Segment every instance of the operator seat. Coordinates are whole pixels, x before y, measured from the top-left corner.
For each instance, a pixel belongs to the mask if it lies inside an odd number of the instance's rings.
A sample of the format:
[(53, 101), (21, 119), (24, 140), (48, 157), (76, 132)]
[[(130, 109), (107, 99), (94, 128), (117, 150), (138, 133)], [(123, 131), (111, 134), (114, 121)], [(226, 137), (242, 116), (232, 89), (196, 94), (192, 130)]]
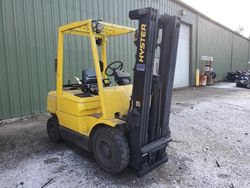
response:
[(82, 82), (84, 89), (84, 91), (88, 93), (89, 94), (99, 95), (98, 94), (98, 89), (96, 73), (94, 69), (86, 69), (82, 71)]

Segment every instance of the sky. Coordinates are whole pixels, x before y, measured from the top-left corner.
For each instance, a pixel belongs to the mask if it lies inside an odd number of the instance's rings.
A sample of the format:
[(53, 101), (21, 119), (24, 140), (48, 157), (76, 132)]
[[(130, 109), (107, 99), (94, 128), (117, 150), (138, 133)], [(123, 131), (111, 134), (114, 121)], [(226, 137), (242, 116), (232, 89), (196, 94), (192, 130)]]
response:
[(250, 0), (180, 0), (183, 2), (187, 4), (201, 12), (216, 21), (227, 27), (228, 27), (233, 30), (237, 30), (239, 26), (243, 26), (244, 30), (241, 34), (248, 38), (250, 35)]

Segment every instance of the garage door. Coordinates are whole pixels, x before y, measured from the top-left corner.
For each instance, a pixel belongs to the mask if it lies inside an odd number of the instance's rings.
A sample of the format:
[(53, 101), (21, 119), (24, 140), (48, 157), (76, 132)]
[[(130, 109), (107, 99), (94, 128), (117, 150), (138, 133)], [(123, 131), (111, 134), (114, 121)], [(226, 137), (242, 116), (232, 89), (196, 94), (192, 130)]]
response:
[(179, 38), (178, 49), (177, 54), (176, 67), (174, 81), (174, 88), (185, 87), (189, 86), (189, 69), (190, 61), (189, 63), (190, 54), (189, 50), (190, 46), (190, 28), (189, 26), (185, 24), (181, 24)]

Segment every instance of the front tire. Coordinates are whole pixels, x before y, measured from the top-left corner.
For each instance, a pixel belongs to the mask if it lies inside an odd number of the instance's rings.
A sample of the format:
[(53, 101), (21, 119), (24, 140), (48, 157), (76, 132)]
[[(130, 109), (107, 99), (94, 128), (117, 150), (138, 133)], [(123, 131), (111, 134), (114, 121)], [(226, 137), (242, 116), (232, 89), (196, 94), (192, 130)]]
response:
[(61, 137), (59, 129), (59, 124), (58, 120), (56, 116), (52, 116), (52, 117), (48, 119), (47, 124), (47, 130), (48, 136), (50, 141), (55, 142), (59, 142), (61, 139)]
[(92, 149), (96, 160), (103, 170), (109, 173), (110, 174), (114, 174), (118, 173), (126, 168), (129, 162), (129, 149), (127, 140), (124, 135), (120, 130), (116, 128), (106, 127), (100, 127), (95, 131), (92, 140)]

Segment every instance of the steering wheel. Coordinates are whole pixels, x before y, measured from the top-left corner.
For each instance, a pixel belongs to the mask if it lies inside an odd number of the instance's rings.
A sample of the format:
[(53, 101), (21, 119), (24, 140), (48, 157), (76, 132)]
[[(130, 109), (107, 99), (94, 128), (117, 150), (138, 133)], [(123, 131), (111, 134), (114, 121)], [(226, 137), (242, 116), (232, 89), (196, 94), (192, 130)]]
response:
[(119, 61), (115, 61), (111, 63), (107, 66), (105, 70), (105, 74), (108, 76), (113, 76), (115, 71), (118, 70), (122, 70), (123, 66), (123, 62)]

